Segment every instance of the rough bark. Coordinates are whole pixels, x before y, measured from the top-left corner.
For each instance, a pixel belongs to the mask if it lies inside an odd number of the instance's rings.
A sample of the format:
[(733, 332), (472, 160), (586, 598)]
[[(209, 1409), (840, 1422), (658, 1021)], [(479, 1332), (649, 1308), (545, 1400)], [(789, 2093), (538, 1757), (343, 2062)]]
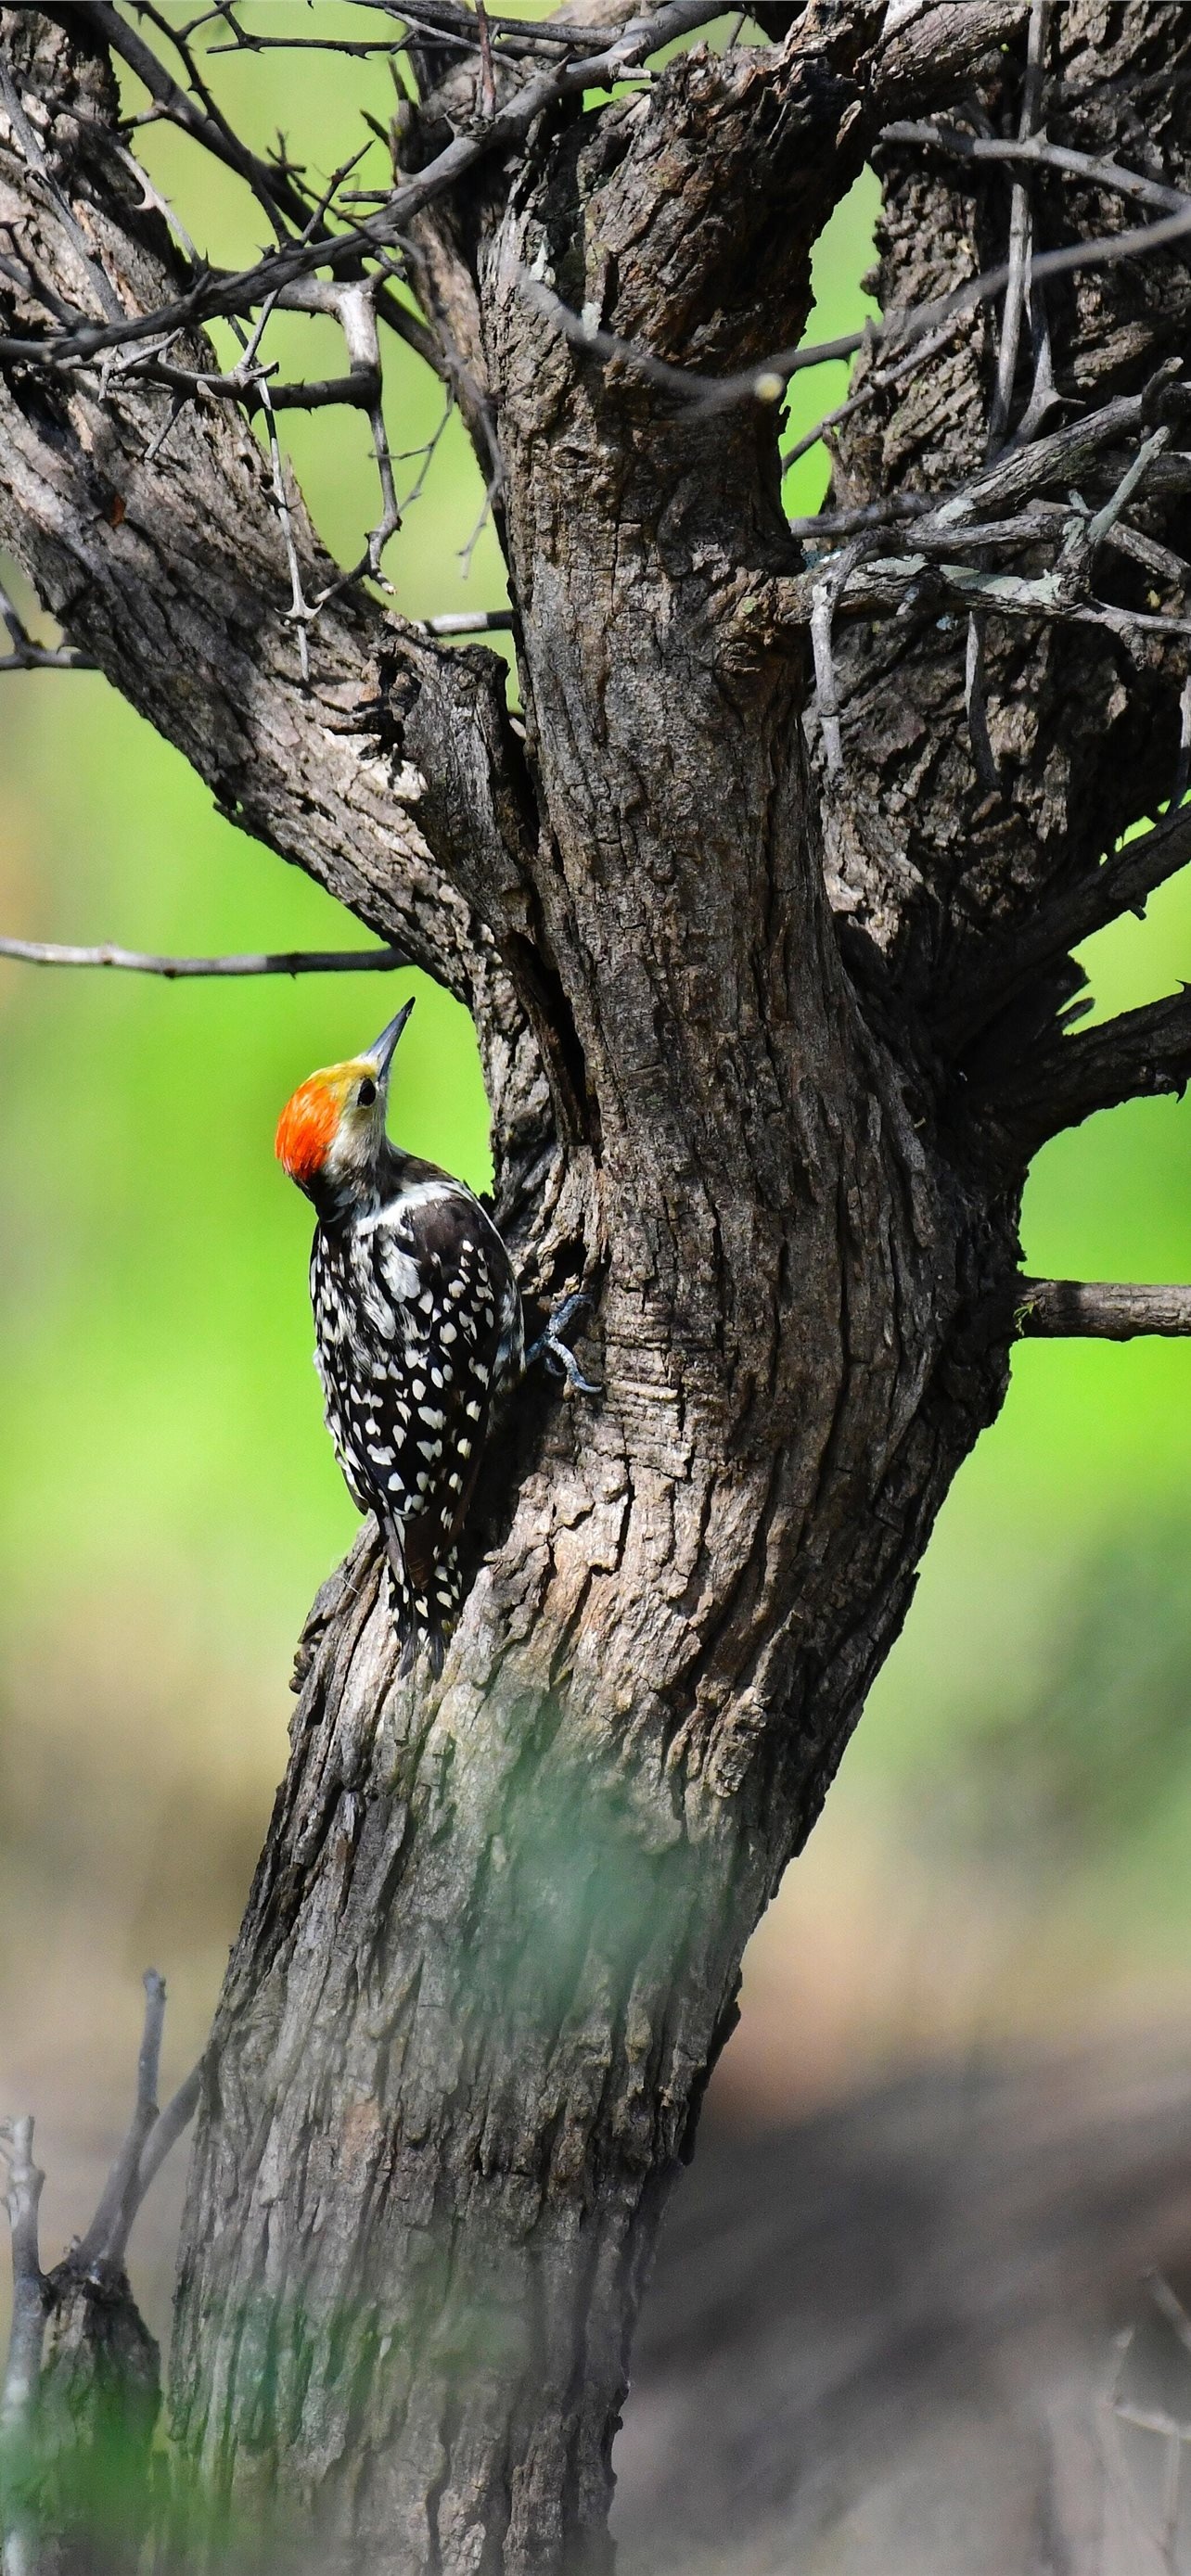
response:
[[(727, 373), (795, 340), (807, 315), (812, 242), (887, 118), (974, 84), (988, 115), (1016, 109), (1021, 7), (936, 8), (885, 35), (883, 7), (811, 0), (775, 51), (679, 56), (643, 95), (541, 121), (515, 174), (480, 166), (419, 242), (428, 311), (438, 298), (497, 419), (527, 740), (513, 739), (488, 657), (443, 655), (353, 595), (313, 629), (308, 693), (283, 624), (286, 570), (257, 445), (222, 411), (145, 460), (162, 395), (35, 390), (18, 370), (0, 396), (9, 477), (0, 528), (70, 632), (217, 784), (234, 813), (472, 999), (490, 1076), (504, 1219), (534, 1287), (595, 1284), (604, 1396), (588, 1408), (529, 1392), (489, 1481), (473, 1591), (441, 1682), (399, 1676), (372, 1530), (319, 1598), (302, 1649), (292, 1752), (211, 2044), (185, 2230), (173, 2372), (180, 2550), (393, 2571), (605, 2568), (611, 2448), (654, 2230), (731, 2017), (743, 1942), (818, 1811), (870, 1682), (903, 1619), (926, 1537), (956, 1468), (1002, 1398), (1014, 1321), (1017, 1201), (1046, 1086), (1070, 970), (1049, 955), (1010, 1014), (984, 1003), (980, 1055), (945, 1033), (946, 1006), (988, 923), (1003, 934), (1092, 870), (1106, 832), (1169, 789), (1179, 678), (1152, 653), (1034, 628), (990, 650), (993, 731), (1008, 755), (998, 795), (975, 779), (956, 640), (924, 616), (848, 636), (844, 774), (823, 778), (804, 739), (811, 670), (804, 627), (771, 612), (802, 561), (782, 519), (773, 412), (755, 404), (698, 414), (569, 345), (524, 288), (528, 275), (662, 358)], [(126, 300), (164, 301), (169, 253), (77, 109), (110, 112), (105, 70), (73, 12), (6, 16), (24, 94), (44, 100), (57, 166)], [(839, 450), (842, 499), (968, 471), (984, 431), (981, 336), (967, 329), (953, 358)], [(882, 294), (890, 304), (958, 282), (1000, 238), (997, 179), (941, 180), (889, 166)], [(1135, 390), (1183, 333), (1186, 278), (1171, 266), (1130, 321), (1112, 279), (1067, 295), (1061, 345), (1073, 378)], [(1116, 80), (1153, 54), (1145, 8), (1070, 0), (1061, 37), (1080, 138), (1116, 139)], [(62, 276), (62, 230), (46, 217), (38, 264)], [(1191, 52), (1163, 13), (1167, 54)]]

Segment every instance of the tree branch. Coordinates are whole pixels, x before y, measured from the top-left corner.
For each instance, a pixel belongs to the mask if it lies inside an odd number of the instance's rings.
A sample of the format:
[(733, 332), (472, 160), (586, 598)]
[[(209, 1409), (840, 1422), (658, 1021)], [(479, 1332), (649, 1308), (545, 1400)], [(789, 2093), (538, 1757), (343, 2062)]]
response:
[(1030, 1054), (1008, 1079), (991, 1086), (989, 1105), (999, 1125), (1030, 1155), (1053, 1136), (1079, 1124), (1088, 1116), (1133, 1098), (1183, 1092), (1191, 1076), (1191, 986), (1076, 1035), (1058, 1035)]
[(1144, 1335), (1179, 1337), (1191, 1335), (1191, 1285), (1142, 1285), (1025, 1278), (1019, 1284), (1019, 1296), (1015, 1311), (1021, 1337), (1085, 1337), (1121, 1341)]
[[(827, 341), (772, 350), (744, 369), (716, 376), (673, 364), (636, 340), (605, 329), (569, 308), (542, 281), (525, 274), (521, 283), (525, 297), (571, 344), (640, 377), (705, 416), (748, 402), (778, 404), (794, 376), (812, 367), (855, 356), (861, 351), (894, 342), (898, 349), (964, 317), (977, 304), (995, 301), (1013, 281), (1014, 265), (1008, 261), (955, 288), (949, 295), (907, 310), (897, 311)], [(1113, 265), (1175, 245), (1191, 235), (1191, 199), (1182, 197), (1177, 212), (1118, 234), (1093, 237), (1038, 255), (1031, 263), (1032, 282)], [(47, 334), (44, 345), (51, 350), (57, 345), (54, 334)], [(801, 450), (795, 448), (785, 460), (789, 465)], [(0, 359), (8, 345), (0, 339)]]
[(143, 2202), (154, 2179), (174, 2146), (185, 2132), (197, 2109), (200, 2096), (204, 2062), (201, 2058), (159, 2114), (144, 2143), (135, 2188), (133, 2216)]
[(87, 947), (0, 937), (0, 959), (58, 967), (107, 968), (151, 974), (171, 980), (210, 977), (245, 977), (333, 972), (392, 971), (412, 962), (403, 952), (392, 947), (338, 951), (281, 952), (203, 957), (172, 956), (127, 950), (111, 945)]
[(37, 2208), (43, 2178), (31, 2162), (32, 2120), (23, 2119), (0, 2131), (0, 2152), (8, 2166), (7, 2198), (13, 2241), (14, 2297), (11, 2339), (0, 2394), (0, 2508), (3, 2576), (39, 2576), (47, 2567), (92, 2567), (102, 2514), (103, 2564), (114, 2572), (137, 2567), (153, 2504), (152, 2451), (160, 2400), (158, 2351), (140, 2316), (124, 2270), (129, 2231), (155, 2174), (194, 2111), (199, 2091), (196, 2069), (160, 2116), (155, 2107), (166, 1988), (160, 1976), (149, 1970), (132, 2118), (90, 2226), (47, 2276), (40, 2267)]
[(158, 2117), (157, 2092), (161, 2042), (166, 2002), (165, 1980), (153, 1969), (144, 1972), (145, 2018), (137, 2066), (136, 2091), (131, 2123), (88, 2230), (77, 2246), (74, 2259), (78, 2269), (86, 2272), (102, 2259), (122, 2268), (135, 2202), (143, 2150)]
[[(142, 34), (128, 25), (108, 0), (83, 0), (76, 13), (100, 44), (119, 56), (139, 80), (162, 115), (248, 184), (278, 235), (284, 239), (283, 216), (303, 227), (311, 208), (286, 173), (251, 152), (216, 109), (209, 95), (201, 108), (174, 79)], [(193, 78), (195, 67), (184, 38), (170, 30), (170, 38)]]
[[(381, 613), (359, 593), (337, 592), (338, 570), (320, 551), (297, 498), (285, 499), (303, 599), (328, 594), (311, 646), (311, 687), (305, 688), (286, 614), (293, 595), (267, 461), (236, 410), (196, 410), (184, 464), (158, 446), (162, 393), (126, 380), (93, 397), (82, 385), (35, 400), (0, 391), (6, 474), (0, 498), (0, 536), (72, 639), (194, 765), (231, 817), (314, 876), (385, 940), (466, 997), (473, 983), (477, 922), (523, 936), (529, 903), (520, 869), (527, 806), (523, 757), (506, 719), (504, 667), (481, 652), (453, 652)], [(120, 192), (101, 138), (116, 109), (109, 68), (78, 47), (73, 12), (61, 27), (33, 12), (8, 12), (5, 29), (19, 87), (38, 98), (51, 123), (62, 187), (86, 196), (91, 234), (129, 312), (151, 308), (168, 288), (168, 244)], [(70, 284), (73, 253), (56, 213), (30, 201), (26, 245), (43, 274)], [(27, 179), (20, 151), (0, 145), (10, 184)]]
[(1051, 169), (1095, 187), (1130, 197), (1163, 213), (1186, 211), (1191, 205), (1187, 192), (1163, 183), (1113, 160), (1102, 159), (1053, 143), (1044, 135), (1023, 135), (1016, 139), (969, 134), (959, 129), (922, 122), (906, 121), (890, 123), (882, 132), (881, 142), (935, 149), (973, 165), (994, 164), (1020, 168)]
[(63, 669), (92, 669), (97, 667), (92, 659), (68, 646), (39, 647), (30, 635), (6, 589), (0, 584), (0, 622), (7, 632), (10, 648), (9, 654), (0, 658), (0, 671), (46, 668)]
[(190, 288), (151, 311), (100, 325), (89, 321), (33, 339), (12, 335), (0, 338), (0, 361), (54, 364), (69, 359), (88, 359), (151, 333), (193, 330), (208, 320), (249, 312), (276, 289), (325, 268), (337, 274), (369, 252), (397, 246), (410, 219), (490, 156), (523, 143), (540, 115), (593, 87), (611, 89), (649, 55), (707, 22), (710, 0), (664, 0), (661, 8), (635, 19), (598, 53), (535, 74), (480, 130), (457, 136), (429, 163), (394, 190), (382, 211), (339, 233), (285, 243), (249, 268), (226, 275), (201, 273)]
[(993, 1015), (1008, 1006), (1036, 975), (1129, 910), (1142, 917), (1149, 896), (1191, 861), (1191, 808), (1181, 806), (1147, 833), (1105, 856), (1091, 873), (1043, 903), (1010, 936), (985, 938), (969, 972), (959, 978), (937, 1023), (945, 1045), (968, 1044)]
[(32, 2162), (34, 2120), (25, 2115), (0, 2128), (0, 2153), (7, 2167), (6, 2202), (12, 2239), (13, 2301), (8, 2353), (0, 2393), (0, 2437), (28, 2432), (34, 2406), (46, 2318), (45, 2285), (40, 2263), (38, 2209), (45, 2175)]
[(13, 2289), (9, 2343), (0, 2389), (0, 2508), (4, 2517), (0, 2538), (1, 2576), (36, 2576), (37, 2519), (30, 2504), (38, 2395), (49, 2307), (48, 2289), (40, 2263), (38, 2210), (44, 2176), (32, 2161), (33, 2119), (25, 2115), (0, 2129), (0, 2154), (7, 2166), (6, 2202), (11, 2234)]

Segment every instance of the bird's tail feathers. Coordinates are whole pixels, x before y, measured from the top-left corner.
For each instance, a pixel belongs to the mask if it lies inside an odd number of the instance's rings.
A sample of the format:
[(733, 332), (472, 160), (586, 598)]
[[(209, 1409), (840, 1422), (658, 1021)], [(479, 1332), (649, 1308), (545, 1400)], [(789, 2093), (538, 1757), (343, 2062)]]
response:
[(400, 1533), (392, 1527), (385, 1532), (390, 1572), (390, 1596), (395, 1628), (403, 1649), (398, 1669), (401, 1676), (408, 1675), (424, 1646), (432, 1677), (441, 1674), (448, 1639), (458, 1619), (462, 1590), (457, 1548), (451, 1547), (434, 1566), (424, 1582), (410, 1571)]

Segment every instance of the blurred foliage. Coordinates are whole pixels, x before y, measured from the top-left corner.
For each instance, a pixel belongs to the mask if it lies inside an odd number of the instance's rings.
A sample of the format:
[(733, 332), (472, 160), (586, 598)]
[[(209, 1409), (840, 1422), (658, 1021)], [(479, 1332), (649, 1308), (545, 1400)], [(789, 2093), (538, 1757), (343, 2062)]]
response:
[[(131, 2051), (138, 1970), (156, 1954), (177, 1992), (170, 2042), (182, 2059), (198, 2044), (284, 1757), (288, 1656), (311, 1594), (356, 1525), (321, 1425), (305, 1281), (309, 1214), (271, 1159), (276, 1112), (305, 1071), (363, 1045), (410, 985), (409, 977), (171, 985), (0, 965), (0, 1187), (7, 1246), (0, 1279), (0, 2097), (43, 2100), (51, 2064), (99, 2057), (103, 2103)], [(1191, 1513), (1191, 1345), (1024, 1345), (1005, 1412), (962, 1474), (929, 1554), (911, 1621), (876, 1692), (799, 1882), (861, 1918), (860, 1872), (927, 1843), (946, 1909), (948, 1870), (1022, 1846), (1052, 1820), (1079, 1898), (1112, 1921), (1111, 1976), (1175, 1955), (1186, 1922), (1191, 1782), (1184, 1737), (1191, 1616), (1181, 1564)], [(9, 933), (185, 951), (340, 944), (362, 935), (314, 885), (236, 832), (181, 763), (97, 676), (39, 673), (1, 683), (0, 924)], [(1190, 1110), (1167, 1099), (1101, 1117), (1041, 1155), (1028, 1191), (1024, 1248), (1034, 1271), (1096, 1277), (1191, 1278)], [(388, 118), (393, 90), (383, 63), (272, 53), (210, 62), (227, 110), (262, 147), (276, 128), (320, 177), (366, 142), (357, 185), (384, 184), (387, 157), (360, 117)], [(463, 564), (484, 494), (460, 424), (452, 418), (386, 566), (396, 605), (410, 615), (501, 604), (505, 583), (490, 525)], [(485, 1110), (469, 1024), (451, 1000), (421, 982), (394, 1107), (402, 1140), (482, 1185), (488, 1173)], [(342, 561), (354, 560), (377, 505), (365, 426), (356, 414), (285, 414), (284, 435), (319, 529)], [(1112, 1011), (1172, 987), (1191, 955), (1191, 883), (1176, 883), (1086, 951), (1099, 1008)], [(139, 131), (136, 148), (202, 248), (219, 261), (252, 256), (263, 221), (231, 179), (159, 122)], [(828, 225), (816, 261), (812, 338), (859, 322), (877, 191), (865, 178)], [(442, 412), (441, 390), (404, 350), (388, 357), (387, 416), (408, 491)], [(280, 315), (268, 340), (285, 373), (337, 371), (334, 325)], [(842, 397), (847, 371), (837, 366), (795, 379), (788, 426), (795, 436)], [(828, 477), (821, 446), (787, 480), (791, 511), (814, 509)], [(309, 29), (302, 6), (270, 0), (269, 31)], [(909, 1880), (896, 1864), (882, 1883), (895, 1909)], [(1110, 1972), (1085, 1944), (1088, 1989)], [(321, 0), (322, 30), (355, 14)], [(828, 1976), (806, 2010), (834, 2009)]]
[(977, 1851), (988, 1865), (1030, 1871), (1039, 1864), (1101, 1868), (1136, 1836), (1158, 1831), (1164, 1806), (1177, 1809), (1180, 1839), (1191, 1821), (1191, 1619), (1188, 1599), (1186, 1522), (1149, 1518), (1095, 1546), (1076, 1575), (1035, 1669), (1006, 1692), (992, 1670), (969, 1685), (971, 1726), (961, 1741), (945, 1748), (919, 1816), (935, 1847)]

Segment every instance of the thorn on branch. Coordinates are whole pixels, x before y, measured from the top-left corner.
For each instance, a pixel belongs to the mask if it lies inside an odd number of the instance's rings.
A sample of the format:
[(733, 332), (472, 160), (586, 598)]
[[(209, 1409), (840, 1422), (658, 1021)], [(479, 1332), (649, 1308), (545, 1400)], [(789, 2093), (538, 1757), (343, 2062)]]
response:
[(838, 680), (832, 645), (832, 630), (836, 606), (853, 571), (876, 541), (876, 532), (863, 531), (842, 547), (815, 578), (811, 595), (810, 633), (816, 681), (816, 703), (822, 731), (825, 765), (829, 778), (842, 773), (843, 761)]
[[(1003, 442), (1008, 428), (1017, 369), (1022, 324), (1028, 299), (1033, 237), (1033, 216), (1029, 187), (1020, 179), (1015, 179), (1012, 189), (1007, 277), (996, 374), (988, 420), (988, 452), (995, 454)], [(1037, 121), (1050, 17), (1050, 0), (1032, 0), (1026, 71), (1019, 130), (1022, 141), (1029, 141)]]
[(1002, 784), (989, 731), (985, 682), (984, 648), (987, 619), (982, 611), (973, 611), (968, 618), (965, 663), (965, 706), (976, 773), (980, 781), (990, 792), (1000, 794)]

